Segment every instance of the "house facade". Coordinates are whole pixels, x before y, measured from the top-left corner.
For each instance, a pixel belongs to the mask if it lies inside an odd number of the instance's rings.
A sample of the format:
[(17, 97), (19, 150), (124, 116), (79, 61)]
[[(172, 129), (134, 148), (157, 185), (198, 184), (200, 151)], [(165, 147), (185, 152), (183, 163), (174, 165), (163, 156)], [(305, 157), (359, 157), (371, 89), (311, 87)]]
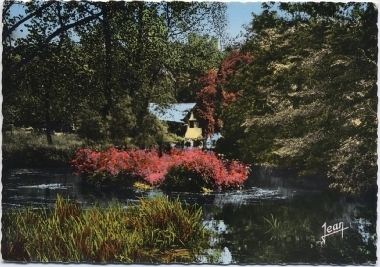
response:
[[(149, 103), (149, 109), (150, 113), (158, 117), (159, 120), (171, 123), (177, 123), (186, 128), (183, 136), (185, 139), (185, 147), (203, 147), (203, 142), (202, 129), (193, 113), (193, 108), (195, 107), (195, 103), (179, 103), (171, 104), (167, 107), (163, 108), (158, 105), (154, 103)], [(220, 134), (208, 138), (206, 142), (206, 147), (210, 149), (214, 146), (217, 139), (220, 138)]]
[(195, 117), (192, 111), (191, 110), (187, 116), (189, 118), (184, 118), (184, 120), (186, 128), (186, 132), (184, 137), (187, 139), (197, 139), (202, 138), (202, 129), (199, 125), (199, 123)]

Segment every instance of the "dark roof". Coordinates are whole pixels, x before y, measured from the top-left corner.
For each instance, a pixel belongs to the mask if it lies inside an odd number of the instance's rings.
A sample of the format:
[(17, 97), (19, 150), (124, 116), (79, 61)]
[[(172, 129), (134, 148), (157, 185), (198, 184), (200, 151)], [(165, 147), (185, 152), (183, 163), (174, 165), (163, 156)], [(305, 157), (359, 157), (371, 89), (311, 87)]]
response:
[(150, 113), (156, 115), (160, 120), (165, 121), (179, 122), (183, 122), (184, 117), (194, 108), (195, 104), (196, 103), (179, 103), (169, 104), (169, 106), (164, 108), (165, 107), (160, 107), (159, 105), (154, 103), (150, 103), (149, 105), (149, 109)]

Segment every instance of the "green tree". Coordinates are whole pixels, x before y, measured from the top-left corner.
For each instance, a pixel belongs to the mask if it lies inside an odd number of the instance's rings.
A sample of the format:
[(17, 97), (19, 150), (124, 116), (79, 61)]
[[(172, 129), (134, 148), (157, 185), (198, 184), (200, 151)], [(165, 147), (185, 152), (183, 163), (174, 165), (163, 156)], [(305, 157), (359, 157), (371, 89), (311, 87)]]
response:
[[(244, 50), (249, 51), (254, 59), (252, 64), (240, 73), (228, 86), (242, 88), (243, 96), (222, 114), (222, 118), (226, 125), (222, 134), (225, 138), (220, 143), (220, 149), (227, 149), (226, 144), (230, 143), (235, 151), (224, 151), (231, 156), (239, 156), (250, 162), (276, 164), (295, 168), (304, 175), (321, 171), (327, 174), (331, 179), (331, 187), (350, 193), (366, 192), (376, 187), (376, 140), (377, 119), (376, 114), (377, 49), (374, 45), (377, 34), (376, 23), (377, 9), (372, 3), (341, 4), (311, 3), (297, 3), (278, 6), (286, 15), (277, 19), (277, 15), (268, 9), (251, 24), (252, 38), (245, 43)], [(351, 153), (348, 158), (345, 153)]]
[[(90, 3), (86, 2), (67, 2), (51, 1), (47, 2), (43, 1), (30, 1), (26, 2), (16, 1), (5, 1), (3, 5), (3, 14), (2, 21), (4, 25), (3, 36), (3, 72), (2, 74), (3, 82), (7, 82), (18, 71), (51, 45), (56, 44), (65, 37), (71, 37), (73, 33), (73, 29), (92, 22), (100, 18), (101, 13), (93, 9)], [(26, 28), (27, 34), (23, 37), (15, 35), (17, 30), (24, 31), (22, 27)], [(24, 11), (26, 15), (12, 13), (12, 8), (18, 8)], [(19, 58), (20, 50), (23, 50), (23, 56)]]
[(112, 107), (111, 112), (112, 116), (110, 117), (109, 128), (111, 140), (118, 142), (119, 144), (128, 145), (129, 138), (131, 137), (136, 130), (136, 118), (132, 112), (131, 104), (131, 100), (129, 97), (117, 103)]
[[(83, 99), (83, 92), (77, 84), (77, 67), (73, 60), (77, 57), (73, 53), (73, 48), (69, 42), (64, 42), (57, 46), (51, 46), (49, 50), (46, 50), (20, 69), (15, 76), (18, 80), (18, 84), (8, 82), (3, 84), (4, 100), (3, 108), (5, 113), (5, 120), (12, 124), (16, 121), (20, 121), (33, 126), (41, 127), (44, 123), (47, 129), (46, 133), (48, 142), (52, 143), (51, 136), (52, 126), (52, 122), (74, 122), (79, 114), (81, 109), (81, 103), (80, 99)], [(18, 111), (11, 114), (8, 114), (14, 110)]]

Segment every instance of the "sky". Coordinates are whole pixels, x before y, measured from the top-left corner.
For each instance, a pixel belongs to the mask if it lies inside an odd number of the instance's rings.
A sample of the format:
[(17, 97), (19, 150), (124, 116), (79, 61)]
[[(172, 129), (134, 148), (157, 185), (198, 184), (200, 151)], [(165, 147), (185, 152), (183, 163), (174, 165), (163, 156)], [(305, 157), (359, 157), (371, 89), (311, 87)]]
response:
[[(262, 2), (255, 2), (251, 1), (245, 2), (232, 2), (224, 1), (227, 5), (227, 15), (229, 20), (229, 24), (227, 28), (227, 31), (232, 38), (236, 37), (243, 29), (243, 24), (249, 24), (252, 20), (251, 14), (254, 13), (258, 14), (261, 13), (261, 6)], [(15, 14), (24, 14), (21, 8), (18, 8), (16, 4), (16, 8), (12, 9)], [(18, 36), (25, 36), (26, 32), (21, 33), (21, 32), (16, 30), (15, 35)]]
[(244, 2), (246, 3), (238, 2), (226, 2), (227, 6), (227, 14), (229, 21), (229, 25), (227, 30), (231, 37), (236, 37), (243, 29), (243, 24), (249, 24), (252, 20), (251, 13), (260, 14), (261, 12), (261, 6), (262, 2)]

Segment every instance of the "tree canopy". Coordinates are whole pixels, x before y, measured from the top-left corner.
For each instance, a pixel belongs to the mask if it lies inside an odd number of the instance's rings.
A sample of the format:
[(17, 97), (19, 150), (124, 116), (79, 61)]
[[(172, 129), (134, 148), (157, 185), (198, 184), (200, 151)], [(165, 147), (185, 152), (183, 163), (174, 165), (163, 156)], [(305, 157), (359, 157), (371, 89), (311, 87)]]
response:
[[(91, 117), (98, 120), (99, 132), (104, 133), (96, 136), (120, 140), (121, 135), (137, 140), (145, 139), (138, 137), (163, 127), (151, 127), (148, 111), (149, 102), (163, 104), (173, 102), (194, 101), (196, 88), (193, 80), (207, 70), (218, 65), (221, 53), (218, 49), (217, 38), (223, 35), (226, 13), (225, 4), (213, 2), (151, 2), (137, 1), (83, 2), (39, 1), (21, 2), (5, 1), (3, 7), (3, 88), (4, 102), (3, 109), (5, 123), (21, 123), (50, 126), (53, 122), (81, 122)], [(25, 35), (17, 36), (17, 30), (24, 31)], [(47, 130), (49, 143), (51, 139)], [(23, 11), (15, 13), (15, 9)], [(89, 132), (82, 128), (83, 133)]]
[(377, 9), (373, 3), (281, 3), (277, 5), (278, 10), (273, 10), (273, 4), (263, 4), (264, 10), (262, 14), (253, 16), (253, 20), (250, 26), (250, 36), (243, 46), (243, 51), (249, 52), (253, 58), (252, 63), (246, 67), (232, 80), (227, 83), (226, 88), (242, 88), (242, 96), (224, 110), (221, 117), (224, 122), (222, 133), (224, 138), (218, 143), (218, 150), (232, 157), (239, 157), (251, 162), (280, 165), (296, 168), (301, 175), (305, 175), (320, 172), (326, 173), (331, 180), (331, 187), (347, 193), (365, 192), (376, 188), (377, 158), (376, 148), (377, 140)]

